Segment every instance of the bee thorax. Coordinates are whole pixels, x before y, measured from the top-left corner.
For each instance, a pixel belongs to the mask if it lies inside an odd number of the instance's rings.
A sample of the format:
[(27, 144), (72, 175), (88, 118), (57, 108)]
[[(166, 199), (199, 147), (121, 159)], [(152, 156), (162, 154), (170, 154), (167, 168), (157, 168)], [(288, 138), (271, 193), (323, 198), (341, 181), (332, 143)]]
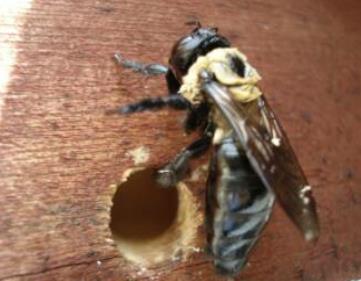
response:
[[(254, 100), (263, 94), (256, 85), (256, 84), (261, 78), (256, 70), (249, 64), (245, 55), (244, 55), (235, 48), (217, 48), (204, 56), (200, 56), (188, 71), (187, 75), (184, 76), (182, 85), (179, 91), (185, 98), (193, 104), (200, 104), (204, 99), (201, 89), (205, 71), (215, 77), (215, 79), (228, 88), (230, 92), (237, 101), (244, 102), (248, 102)], [(236, 59), (244, 65), (244, 70), (242, 74), (236, 72), (232, 66), (232, 59)]]

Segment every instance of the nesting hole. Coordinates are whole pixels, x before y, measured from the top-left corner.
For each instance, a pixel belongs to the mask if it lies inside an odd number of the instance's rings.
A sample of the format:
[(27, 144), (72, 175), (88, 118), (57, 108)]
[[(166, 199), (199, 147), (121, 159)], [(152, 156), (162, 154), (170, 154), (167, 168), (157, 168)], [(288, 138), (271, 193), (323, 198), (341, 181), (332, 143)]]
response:
[(122, 183), (118, 185), (117, 190), (113, 198), (113, 206), (111, 210), (111, 218), (110, 227), (114, 239), (121, 254), (127, 259), (135, 263), (147, 266), (164, 261), (168, 259), (173, 259), (176, 254), (182, 252), (183, 254), (185, 248), (191, 244), (195, 235), (196, 229), (200, 222), (197, 218), (197, 208), (194, 199), (186, 186), (182, 184), (173, 188), (163, 188), (158, 185), (155, 180), (155, 169), (143, 169), (131, 172)]
[(153, 239), (162, 234), (169, 229), (174, 222), (176, 217), (178, 206), (178, 192), (176, 188), (162, 188), (157, 185), (154, 179), (154, 170), (150, 169), (146, 169), (134, 173), (129, 176), (128, 180), (118, 186), (118, 188), (113, 199), (113, 207), (111, 213), (111, 221), (110, 226), (114, 236), (121, 239), (137, 241)]

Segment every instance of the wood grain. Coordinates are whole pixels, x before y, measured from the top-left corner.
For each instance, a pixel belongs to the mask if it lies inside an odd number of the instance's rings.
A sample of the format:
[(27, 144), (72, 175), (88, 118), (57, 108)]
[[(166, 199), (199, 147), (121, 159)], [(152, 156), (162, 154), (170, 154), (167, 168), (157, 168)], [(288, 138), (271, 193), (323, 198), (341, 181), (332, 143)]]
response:
[[(192, 136), (184, 137), (181, 128), (182, 113), (166, 110), (155, 113), (138, 114), (128, 118), (104, 115), (105, 110), (145, 97), (163, 95), (166, 91), (162, 78), (146, 79), (130, 72), (117, 69), (111, 58), (114, 51), (121, 51), (125, 56), (147, 62), (167, 62), (172, 43), (191, 29), (183, 23), (195, 15), (206, 25), (214, 25), (250, 58), (251, 62), (263, 76), (262, 87), (284, 126), (311, 183), (318, 203), (322, 234), (316, 245), (306, 245), (285, 215), (277, 206), (265, 233), (250, 257), (250, 264), (236, 280), (303, 281), (347, 281), (361, 278), (361, 213), (359, 209), (361, 202), (361, 147), (360, 143), (361, 99), (361, 19), (359, 15), (361, 2), (355, 0), (249, 1), (171, 1), (109, 0), (105, 1), (33, 0), (30, 7), (15, 22), (2, 21), (0, 40), (11, 45), (16, 53), (9, 82), (1, 93), (3, 99), (0, 130), (0, 281), (33, 280), (222, 280), (214, 272), (210, 258), (204, 253), (195, 254), (183, 261), (171, 261), (142, 272), (127, 263), (119, 254), (114, 244), (108, 225), (113, 190), (108, 186), (119, 181), (123, 172), (134, 164), (127, 152), (141, 144), (150, 150), (149, 167), (158, 166), (165, 162), (191, 140)], [(202, 204), (205, 178), (189, 185)], [(204, 241), (204, 232), (199, 229), (199, 240)], [(13, 15), (1, 13), (2, 20)], [(207, 161), (205, 156), (198, 164)]]

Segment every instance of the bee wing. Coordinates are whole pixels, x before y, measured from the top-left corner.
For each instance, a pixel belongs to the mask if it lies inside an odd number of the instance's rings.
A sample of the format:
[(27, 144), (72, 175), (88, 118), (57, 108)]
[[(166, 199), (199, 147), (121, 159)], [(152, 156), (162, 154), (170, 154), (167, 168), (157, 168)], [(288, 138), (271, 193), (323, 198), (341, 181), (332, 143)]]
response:
[(248, 158), (253, 168), (267, 188), (272, 189), (275, 193), (281, 204), (290, 218), (302, 232), (306, 240), (312, 240), (317, 238), (319, 234), (319, 226), (315, 202), (311, 193), (310, 187), (286, 135), (265, 99), (261, 96), (257, 100), (242, 105), (234, 101), (227, 89), (209, 77), (203, 77), (203, 84), (202, 89), (211, 99), (234, 131), (235, 135), (241, 146), (245, 151)]

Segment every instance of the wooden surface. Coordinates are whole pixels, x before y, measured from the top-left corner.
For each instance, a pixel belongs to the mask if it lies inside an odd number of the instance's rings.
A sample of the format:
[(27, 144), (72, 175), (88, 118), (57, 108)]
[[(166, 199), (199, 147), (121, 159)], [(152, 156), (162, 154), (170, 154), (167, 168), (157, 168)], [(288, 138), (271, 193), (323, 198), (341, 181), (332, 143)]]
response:
[[(301, 281), (348, 281), (361, 278), (361, 147), (360, 143), (361, 99), (361, 20), (360, 16), (361, 2), (356, 0), (247, 1), (142, 1), (138, 0), (106, 1), (34, 0), (8, 12), (1, 2), (0, 37), (2, 79), (0, 105), (0, 281), (37, 280), (222, 280), (214, 272), (210, 258), (204, 253), (195, 253), (183, 261), (170, 261), (145, 271), (140, 271), (127, 263), (117, 251), (108, 226), (113, 189), (108, 186), (117, 182), (125, 170), (134, 165), (128, 151), (141, 145), (150, 149), (150, 158), (145, 166), (154, 167), (163, 164), (191, 140), (192, 136), (184, 137), (181, 128), (182, 113), (167, 110), (156, 113), (146, 113), (127, 118), (105, 115), (104, 111), (140, 98), (166, 94), (163, 79), (145, 79), (135, 74), (117, 69), (111, 58), (117, 49), (129, 58), (166, 63), (173, 42), (191, 29), (183, 24), (196, 15), (203, 23), (215, 26), (249, 57), (251, 62), (263, 76), (262, 87), (282, 122), (313, 187), (318, 206), (322, 229), (321, 238), (315, 246), (305, 244), (278, 205), (262, 238), (250, 258), (250, 264), (236, 280)], [(205, 180), (203, 176), (198, 182), (188, 184), (202, 205)], [(199, 241), (205, 241), (204, 233), (199, 229)], [(206, 156), (197, 163), (207, 163)]]

